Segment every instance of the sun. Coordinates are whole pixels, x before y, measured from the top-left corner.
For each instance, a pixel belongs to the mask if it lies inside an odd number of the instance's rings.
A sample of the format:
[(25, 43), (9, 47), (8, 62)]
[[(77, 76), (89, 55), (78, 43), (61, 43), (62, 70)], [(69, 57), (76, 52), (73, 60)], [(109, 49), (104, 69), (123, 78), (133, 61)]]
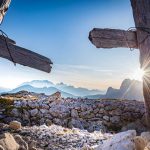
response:
[(146, 72), (142, 69), (138, 68), (139, 69), (135, 70), (131, 76), (131, 79), (142, 81), (143, 81), (143, 77), (145, 73)]

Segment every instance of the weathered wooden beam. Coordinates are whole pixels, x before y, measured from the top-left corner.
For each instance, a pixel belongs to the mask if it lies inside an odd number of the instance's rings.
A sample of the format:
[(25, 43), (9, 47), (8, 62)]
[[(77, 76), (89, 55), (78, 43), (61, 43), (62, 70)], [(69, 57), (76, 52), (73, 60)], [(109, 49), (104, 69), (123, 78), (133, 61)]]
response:
[(5, 39), (8, 43), (15, 44), (17, 43), (13, 40), (4, 36), (0, 35), (0, 39), (4, 40), (5, 42)]
[(13, 60), (16, 63), (33, 68), (43, 71), (50, 73), (48, 72), (50, 72), (52, 67), (51, 66), (52, 63), (51, 60), (43, 56), (31, 51), (26, 49), (13, 44), (12, 40), (9, 40), (9, 38), (7, 43), (9, 48), (8, 50), (6, 43), (6, 42), (3, 37), (0, 37), (0, 57), (6, 58), (7, 59), (11, 61)]
[(89, 40), (98, 48), (112, 48), (123, 47), (138, 48), (136, 33), (136, 31), (128, 31), (116, 29), (102, 29), (94, 28), (91, 32), (90, 30), (89, 36)]
[[(0, 57), (2, 57), (19, 64), (33, 68), (43, 71), (48, 72), (48, 74), (51, 70), (51, 64), (52, 64), (51, 60), (43, 56), (31, 51), (21, 47), (17, 46), (15, 41), (12, 40), (1, 35), (0, 36)], [(8, 9), (11, 2), (11, 0), (0, 0), (0, 7), (1, 11), (0, 16), (0, 22), (2, 22), (3, 18), (5, 15)]]
[(132, 10), (133, 8), (133, 14), (135, 22), (135, 26), (137, 27), (137, 38), (138, 44), (140, 51), (140, 58), (141, 68), (144, 69), (145, 73), (143, 79), (143, 91), (145, 102), (147, 121), (147, 125), (150, 129), (150, 33), (150, 0), (131, 0)]

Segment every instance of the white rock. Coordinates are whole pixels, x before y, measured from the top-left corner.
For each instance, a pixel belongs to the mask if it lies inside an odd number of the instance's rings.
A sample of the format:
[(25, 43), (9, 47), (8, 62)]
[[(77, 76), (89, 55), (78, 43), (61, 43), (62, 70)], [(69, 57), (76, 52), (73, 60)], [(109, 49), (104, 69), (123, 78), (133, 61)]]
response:
[(1, 135), (0, 140), (0, 144), (4, 149), (5, 150), (18, 150), (19, 148), (19, 146), (13, 137), (10, 133), (3, 133), (5, 134)]
[(130, 130), (128, 131), (119, 133), (113, 136), (111, 139), (104, 141), (104, 143), (97, 147), (95, 150), (135, 150), (135, 144), (133, 140), (136, 136), (136, 131), (134, 130)]

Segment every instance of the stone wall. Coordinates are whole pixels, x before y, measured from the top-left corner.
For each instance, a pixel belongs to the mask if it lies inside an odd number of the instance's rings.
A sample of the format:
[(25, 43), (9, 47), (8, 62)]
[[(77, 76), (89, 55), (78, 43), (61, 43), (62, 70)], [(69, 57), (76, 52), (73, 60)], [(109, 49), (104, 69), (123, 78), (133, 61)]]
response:
[(0, 121), (7, 123), (13, 120), (18, 120), (24, 125), (40, 125), (44, 124), (51, 125), (52, 123), (66, 127), (70, 128), (75, 127), (82, 129), (86, 129), (91, 132), (95, 130), (106, 130), (106, 128), (116, 130), (118, 130), (129, 123), (137, 120), (138, 119), (142, 119), (144, 114), (144, 106), (143, 102), (127, 100), (110, 100), (106, 99), (100, 100), (78, 99), (65, 99), (53, 97), (49, 97), (45, 97), (37, 100), (20, 100), (8, 101), (0, 100)]

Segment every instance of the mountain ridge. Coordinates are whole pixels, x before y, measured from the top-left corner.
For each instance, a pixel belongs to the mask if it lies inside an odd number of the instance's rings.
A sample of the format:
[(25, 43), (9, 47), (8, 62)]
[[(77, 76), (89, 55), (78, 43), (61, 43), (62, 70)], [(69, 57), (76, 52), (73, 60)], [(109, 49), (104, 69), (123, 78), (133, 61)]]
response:
[(67, 98), (67, 97), (74, 98), (83, 97), (81, 98), (96, 99), (106, 98), (111, 99), (120, 99), (139, 100), (143, 100), (142, 86), (142, 82), (135, 80), (128, 79), (124, 79), (121, 84), (120, 86), (121, 87), (117, 89), (109, 86), (105, 94), (104, 91), (98, 90), (91, 90), (84, 88), (78, 87), (78, 88), (71, 85), (67, 85), (67, 84), (61, 82), (61, 83), (54, 84), (53, 82), (46, 80), (34, 80), (29, 82), (25, 82), (23, 83), (19, 86), (11, 91), (6, 90), (2, 91), (0, 87), (0, 93), (8, 92), (9, 93), (15, 93), (21, 91), (26, 91), (38, 93), (44, 93), (48, 95), (50, 95), (58, 91), (62, 93), (62, 97)]
[(94, 98), (98, 99), (101, 98), (116, 99), (123, 99), (134, 100), (138, 100), (140, 101), (145, 99), (143, 97), (142, 82), (135, 80), (128, 79), (124, 79), (121, 84), (121, 85), (119, 89), (111, 88), (113, 87), (108, 87), (106, 94), (102, 95), (89, 95), (84, 98), (91, 98), (96, 99)]

